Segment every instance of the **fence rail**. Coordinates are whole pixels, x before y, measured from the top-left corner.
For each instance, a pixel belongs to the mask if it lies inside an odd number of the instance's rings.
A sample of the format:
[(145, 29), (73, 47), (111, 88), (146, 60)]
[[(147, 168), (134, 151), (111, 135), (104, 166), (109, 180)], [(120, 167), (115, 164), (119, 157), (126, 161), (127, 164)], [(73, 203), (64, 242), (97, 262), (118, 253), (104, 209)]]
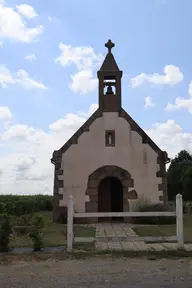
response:
[[(73, 242), (90, 242), (97, 241), (104, 242), (109, 241), (113, 242), (120, 241), (134, 241), (157, 242), (177, 242), (178, 248), (184, 248), (183, 221), (183, 202), (182, 195), (178, 194), (176, 197), (176, 211), (171, 212), (167, 211), (134, 212), (106, 212), (102, 213), (98, 212), (80, 213), (74, 213), (73, 196), (69, 194), (68, 203), (68, 210), (67, 233), (67, 249), (70, 253), (73, 248)], [(91, 237), (87, 238), (81, 237), (74, 237), (73, 232), (73, 218), (87, 218), (91, 217), (95, 218), (104, 217), (173, 217), (174, 215), (176, 218), (176, 235), (172, 236), (156, 236), (158, 237), (149, 236), (141, 237), (137, 236), (115, 237)]]
[(164, 212), (160, 211), (154, 211), (150, 212), (100, 212), (95, 212), (79, 213), (74, 213), (74, 217), (77, 218), (85, 218), (96, 217), (94, 218), (103, 217), (147, 217), (151, 216), (155, 217), (172, 216), (176, 216), (176, 212), (175, 211), (171, 212), (165, 211)]
[(99, 237), (76, 237), (74, 238), (74, 242), (83, 243), (88, 243), (93, 242), (97, 240), (99, 242), (107, 242), (105, 241), (116, 242), (120, 241), (124, 242), (137, 241), (143, 242), (141, 241), (150, 242), (176, 242), (177, 240), (177, 236), (134, 236), (116, 237), (110, 237), (104, 236), (106, 237), (101, 237), (97, 236)]

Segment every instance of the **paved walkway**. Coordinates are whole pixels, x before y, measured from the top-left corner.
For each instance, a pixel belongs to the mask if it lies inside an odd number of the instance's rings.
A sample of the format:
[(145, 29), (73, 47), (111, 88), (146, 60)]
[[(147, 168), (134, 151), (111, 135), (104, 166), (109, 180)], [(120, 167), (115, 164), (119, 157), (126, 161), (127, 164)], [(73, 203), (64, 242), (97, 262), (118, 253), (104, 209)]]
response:
[[(113, 242), (100, 242), (96, 241), (96, 249), (101, 250), (122, 250), (143, 251), (154, 251), (173, 250), (177, 250), (177, 243), (154, 243), (148, 244), (143, 241), (135, 241), (125, 242), (121, 241)], [(123, 223), (97, 223), (99, 224), (95, 224), (96, 230), (96, 237), (118, 237), (133, 236), (137, 236), (137, 235), (130, 226), (129, 224)], [(185, 244), (185, 249), (188, 251), (192, 251), (192, 244)]]

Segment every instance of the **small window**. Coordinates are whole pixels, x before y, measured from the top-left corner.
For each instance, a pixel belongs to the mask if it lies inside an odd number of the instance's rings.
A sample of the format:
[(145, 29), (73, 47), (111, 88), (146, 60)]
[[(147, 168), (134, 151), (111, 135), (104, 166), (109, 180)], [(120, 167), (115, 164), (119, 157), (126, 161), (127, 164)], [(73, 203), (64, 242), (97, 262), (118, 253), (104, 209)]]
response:
[(144, 150), (143, 155), (143, 160), (144, 164), (147, 164), (147, 154), (146, 150)]
[(113, 130), (108, 130), (107, 132), (106, 130), (105, 137), (105, 145), (108, 146), (115, 146), (115, 131)]

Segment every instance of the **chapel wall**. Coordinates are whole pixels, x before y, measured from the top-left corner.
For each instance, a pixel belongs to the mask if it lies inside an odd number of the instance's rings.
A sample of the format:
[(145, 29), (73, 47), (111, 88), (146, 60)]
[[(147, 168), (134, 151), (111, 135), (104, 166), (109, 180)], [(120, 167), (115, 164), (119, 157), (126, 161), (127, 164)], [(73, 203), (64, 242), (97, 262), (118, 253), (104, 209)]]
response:
[[(64, 171), (63, 175), (59, 175), (59, 179), (64, 181), (64, 188), (59, 188), (59, 193), (63, 194), (63, 198), (60, 202), (60, 206), (66, 206), (68, 195), (72, 193), (74, 200), (74, 204), (76, 212), (85, 212), (85, 202), (89, 202), (89, 196), (85, 195), (87, 187), (87, 183), (89, 175), (99, 168), (106, 165), (114, 165), (126, 170), (131, 174), (131, 176), (134, 181), (134, 187), (130, 189), (136, 190), (139, 199), (144, 198), (152, 202), (160, 202), (159, 197), (163, 195), (163, 191), (159, 191), (158, 184), (162, 184), (162, 178), (156, 176), (156, 172), (159, 171), (159, 164), (157, 164), (157, 153), (147, 144), (142, 143), (142, 137), (135, 131), (131, 131), (130, 125), (128, 123), (123, 117), (118, 117), (118, 113), (114, 112), (103, 113), (103, 117), (97, 118), (89, 128), (89, 131), (83, 133), (78, 139), (78, 144), (72, 144), (64, 154), (63, 152), (61, 167)], [(115, 130), (115, 147), (105, 147), (105, 130)]]

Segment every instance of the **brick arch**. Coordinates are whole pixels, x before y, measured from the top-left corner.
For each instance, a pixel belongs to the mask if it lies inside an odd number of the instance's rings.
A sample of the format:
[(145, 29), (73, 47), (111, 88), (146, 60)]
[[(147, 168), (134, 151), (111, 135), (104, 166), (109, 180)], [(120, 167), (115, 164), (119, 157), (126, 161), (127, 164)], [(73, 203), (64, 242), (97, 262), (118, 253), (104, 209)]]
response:
[[(133, 199), (133, 194), (135, 199), (137, 198), (137, 194), (135, 190), (133, 190), (134, 192), (135, 193), (129, 192), (129, 188), (134, 187), (134, 181), (131, 177), (130, 173), (124, 169), (120, 167), (111, 165), (106, 165), (108, 166), (103, 166), (99, 168), (89, 175), (88, 180), (86, 193), (89, 197), (89, 202), (85, 202), (85, 208), (86, 212), (98, 212), (98, 187), (100, 182), (104, 179), (110, 177), (114, 177), (118, 178), (121, 182), (123, 189), (123, 210), (125, 211), (129, 211), (129, 208), (128, 199)], [(91, 222), (97, 222), (98, 219), (91, 219)]]

